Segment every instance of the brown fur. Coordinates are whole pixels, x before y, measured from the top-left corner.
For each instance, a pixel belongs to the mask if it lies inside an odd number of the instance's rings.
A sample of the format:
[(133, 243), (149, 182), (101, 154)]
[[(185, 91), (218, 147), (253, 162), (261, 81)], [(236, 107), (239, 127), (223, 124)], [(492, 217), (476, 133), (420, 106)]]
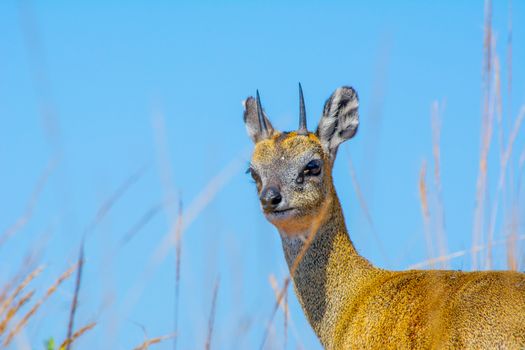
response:
[[(388, 271), (374, 267), (356, 251), (349, 237), (340, 204), (333, 185), (331, 171), (338, 144), (334, 146), (319, 133), (302, 136), (295, 133), (281, 133), (274, 131), (270, 138), (256, 142), (252, 158), (252, 167), (257, 174), (258, 193), (270, 183), (279, 187), (287, 202), (299, 209), (292, 217), (271, 221), (279, 230), (287, 263), (291, 267), (302, 249), (314, 221), (320, 219), (320, 227), (293, 276), (296, 293), (308, 320), (326, 349), (418, 349), (422, 348), (525, 349), (525, 274), (507, 271), (469, 272), (432, 270)], [(323, 161), (323, 169), (318, 178), (310, 178), (301, 187), (294, 183), (295, 176), (312, 157), (320, 157)], [(327, 205), (326, 215), (320, 218), (322, 205)], [(334, 93), (327, 103), (337, 99)]]

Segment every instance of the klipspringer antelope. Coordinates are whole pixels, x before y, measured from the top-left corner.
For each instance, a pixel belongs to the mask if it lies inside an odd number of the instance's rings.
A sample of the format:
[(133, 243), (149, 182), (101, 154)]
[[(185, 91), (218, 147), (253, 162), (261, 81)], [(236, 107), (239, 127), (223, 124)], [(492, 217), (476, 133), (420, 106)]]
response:
[(339, 87), (327, 100), (316, 132), (307, 131), (303, 94), (300, 87), (300, 119), (298, 131), (279, 132), (272, 125), (262, 108), (258, 92), (256, 98), (250, 97), (244, 102), (244, 121), (249, 135), (255, 144), (249, 170), (255, 182), (264, 216), (279, 230), (287, 263), (291, 269), (304, 246), (309, 243), (292, 272), (295, 291), (309, 322), (326, 349), (409, 349), (448, 348), (525, 349), (525, 274), (508, 271), (467, 272), (434, 270), (389, 271), (375, 267), (356, 251), (347, 231), (341, 207), (332, 180), (332, 167), (336, 157), (338, 146), (355, 135), (359, 125), (357, 93), (350, 87)]

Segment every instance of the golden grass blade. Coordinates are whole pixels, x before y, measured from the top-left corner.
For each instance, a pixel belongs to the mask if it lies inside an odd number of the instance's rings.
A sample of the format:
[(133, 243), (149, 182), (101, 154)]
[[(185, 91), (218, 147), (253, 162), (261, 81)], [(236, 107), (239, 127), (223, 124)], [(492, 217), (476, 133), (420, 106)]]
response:
[[(275, 294), (276, 299), (277, 298), (280, 290), (278, 284), (276, 277), (272, 274), (270, 274), (268, 278), (270, 285), (272, 288)], [(289, 316), (286, 312), (285, 306), (284, 305), (284, 301), (282, 300), (279, 304), (279, 305), (283, 311), (283, 312), (286, 318), (287, 317)]]
[(170, 160), (169, 146), (164, 115), (159, 108), (156, 108), (152, 115), (152, 121), (154, 134), (155, 146), (157, 157), (157, 162), (159, 169), (159, 174), (163, 190), (167, 199), (168, 199), (165, 204), (165, 209), (170, 222), (175, 222), (176, 218), (176, 211), (172, 204), (174, 199), (176, 199), (175, 189), (173, 183), (173, 171)]
[(11, 304), (23, 289), (43, 271), (44, 267), (40, 266), (35, 269), (20, 283), (12, 294), (4, 300), (0, 306), (0, 315), (2, 315), (7, 307)]
[(44, 296), (28, 311), (14, 328), (10, 331), (8, 335), (3, 342), (2, 346), (6, 347), (10, 344), (14, 337), (22, 330), (29, 320), (38, 310), (41, 306), (50, 296), (54, 294), (60, 285), (67, 279), (68, 279), (77, 268), (77, 263), (63, 273), (55, 282), (51, 287), (49, 287)]
[[(419, 190), (421, 206), (422, 213), (424, 225), (425, 241), (426, 243), (427, 255), (433, 262), (434, 252), (431, 232), (430, 225), (430, 213), (429, 208), (426, 181), (426, 167), (427, 169), (426, 161), (423, 161), (420, 171), (419, 184)], [(430, 266), (433, 267), (433, 265)]]
[(20, 217), (15, 221), (15, 223), (3, 231), (0, 235), (0, 247), (12, 236), (21, 229), (28, 223), (32, 216), (37, 203), (40, 196), (50, 176), (56, 167), (58, 162), (54, 159), (53, 159), (48, 162), (46, 167), (36, 183), (35, 187), (32, 192), (28, 202), (24, 211)]
[(171, 334), (163, 336), (154, 338), (152, 338), (147, 340), (138, 346), (133, 349), (134, 350), (146, 350), (151, 345), (157, 344), (163, 341), (176, 337), (176, 334)]
[[(493, 241), (495, 229), (495, 224), (497, 217), (499, 205), (499, 197), (504, 189), (507, 169), (508, 167), (508, 163), (511, 157), (514, 143), (517, 137), (524, 119), (525, 117), (525, 106), (523, 106), (520, 111), (509, 137), (508, 143), (503, 154), (500, 165), (500, 171), (493, 208), (492, 209), (488, 237), (488, 242), (489, 248)], [(491, 266), (492, 258), (491, 249), (487, 249), (488, 268)]]
[(177, 240), (177, 233), (180, 229), (180, 238), (198, 216), (208, 205), (215, 197), (217, 194), (240, 169), (242, 164), (237, 156), (210, 181), (191, 203), (185, 211), (179, 228), (179, 222), (177, 221), (170, 230), (161, 243), (154, 254), (155, 259), (158, 261), (163, 261), (169, 250)]
[(62, 343), (59, 348), (59, 350), (62, 350), (67, 349), (80, 337), (84, 334), (92, 329), (97, 325), (96, 322), (92, 322), (83, 327), (76, 331), (72, 334), (65, 340)]
[(492, 31), (492, 0), (485, 0), (484, 11), (484, 36), (483, 45), (484, 53), (483, 57), (484, 61), (483, 64), (483, 68), (484, 78), (488, 80), (490, 79), (490, 73), (492, 70), (492, 44), (493, 40)]
[[(282, 301), (279, 305), (281, 308), (283, 312), (284, 328), (284, 343), (283, 348), (286, 349), (287, 339), (288, 322), (290, 315), (289, 315), (287, 302), (288, 296), (288, 292), (286, 289), (285, 292), (284, 297)], [(269, 282), (274, 292), (276, 299), (278, 298), (279, 294), (279, 288), (278, 283), (274, 275), (270, 274), (269, 278)]]
[[(84, 264), (84, 241), (81, 244), (77, 265), (78, 266), (75, 284), (75, 288), (70, 310), (70, 314), (69, 318), (67, 335), (66, 339), (73, 339), (74, 337), (73, 333), (74, 321), (77, 308), (78, 304), (78, 299), (82, 277), (82, 273)], [(70, 350), (70, 348), (72, 341), (71, 341), (66, 344), (66, 350)]]
[(356, 192), (357, 198), (358, 196), (358, 201), (363, 211), (371, 229), (376, 244), (381, 254), (389, 265), (391, 263), (390, 258), (384, 247), (376, 229), (366, 201), (365, 199), (359, 183), (357, 177), (350, 155), (348, 155), (349, 172), (350, 172), (352, 183)]
[(283, 329), (284, 333), (283, 349), (287, 349), (288, 331), (288, 322), (289, 318), (288, 305), (288, 290), (285, 290), (284, 301), (284, 309), (283, 311), (284, 315), (283, 320), (284, 318), (284, 326), (283, 324), (284, 331)]
[[(301, 349), (305, 347), (302, 344), (301, 339), (292, 318), (289, 310), (288, 299), (288, 294), (290, 293), (286, 290), (283, 298), (282, 303), (279, 304), (283, 312), (284, 318), (284, 348), (286, 348), (287, 342), (287, 335), (288, 325), (291, 330), (295, 340), (297, 344), (297, 347)], [(279, 294), (280, 290), (276, 277), (271, 273), (269, 277), (269, 282), (274, 292), (276, 300), (279, 298)]]
[(508, 236), (507, 245), (507, 269), (514, 271), (518, 271), (519, 266), (518, 265), (517, 249), (518, 247), (518, 220), (519, 222), (518, 212), (517, 208), (512, 208), (511, 222), (510, 226), (510, 232)]
[[(494, 57), (494, 88), (496, 117), (498, 128), (499, 158), (500, 156), (500, 177), (503, 172), (503, 164), (505, 149), (504, 141), (505, 139), (505, 132), (503, 122), (503, 105), (501, 87), (501, 70), (499, 57), (495, 52)], [(507, 205), (506, 196), (506, 181), (504, 181), (501, 190), (503, 198), (503, 212), (502, 223), (503, 231), (507, 226), (507, 212), (506, 203)], [(488, 245), (490, 246), (493, 236), (493, 230), (496, 224), (497, 217), (492, 214), (489, 220)], [(488, 267), (492, 265), (492, 249), (487, 249), (486, 266)], [(499, 205), (499, 188), (496, 195), (496, 199), (493, 204), (492, 213), (494, 213), (495, 207)]]
[(209, 319), (208, 324), (208, 329), (206, 341), (205, 346), (205, 350), (210, 350), (211, 348), (211, 344), (213, 332), (214, 323), (216, 310), (216, 305), (220, 280), (221, 279), (217, 278), (214, 289), (213, 294), (211, 307)]
[(28, 1), (21, 1), (19, 8), (19, 18), (23, 43), (27, 51), (32, 82), (37, 93), (39, 108), (42, 118), (46, 138), (50, 145), (54, 154), (61, 155), (61, 149), (59, 120), (51, 92), (51, 85), (46, 66), (43, 41), (41, 39), (32, 2)]
[[(489, 245), (478, 245), (466, 250), (462, 250), (447, 254), (446, 256), (440, 256), (435, 258), (422, 261), (408, 266), (407, 269), (420, 269), (428, 267), (432, 265), (441, 261), (447, 261), (470, 254), (474, 254), (484, 250), (489, 249)], [(493, 242), (490, 248), (501, 245), (506, 245), (511, 239), (515, 242), (521, 241), (525, 240), (525, 235), (522, 235), (512, 238), (509, 237), (505, 239), (499, 240)]]
[(517, 194), (518, 196), (521, 190), (521, 181), (524, 173), (525, 167), (525, 147), (524, 147), (520, 155), (518, 165), (519, 163), (518, 175)]
[(0, 335), (2, 335), (6, 329), (10, 321), (19, 310), (31, 299), (35, 292), (36, 291), (32, 290), (20, 298), (18, 302), (9, 309), (7, 311), (4, 318), (0, 323)]
[[(180, 279), (181, 263), (182, 243), (181, 236), (182, 232), (183, 218), (183, 203), (181, 199), (179, 203), (178, 223), (176, 232), (175, 247), (175, 279), (174, 302), (174, 334), (177, 334), (178, 330), (179, 309), (180, 291)], [(177, 337), (173, 337), (173, 349), (176, 350), (177, 346)]]
[(474, 216), (472, 240), (473, 249), (472, 256), (472, 269), (478, 269), (478, 254), (474, 252), (474, 247), (482, 244), (484, 221), (487, 180), (488, 160), (488, 155), (491, 143), (493, 122), (493, 114), (491, 109), (490, 98), (492, 63), (492, 4), (490, 0), (485, 0), (484, 48), (482, 77), (483, 75), (483, 103), (481, 137), (481, 142), (480, 157), (478, 175), (476, 186), (476, 202)]
[[(153, 115), (153, 125), (159, 169), (160, 177), (167, 200), (163, 203), (162, 207), (169, 218), (170, 226), (176, 226), (174, 243), (175, 253), (175, 277), (173, 321), (174, 331), (175, 335), (178, 331), (178, 314), (179, 304), (180, 282), (181, 242), (180, 237), (181, 235), (183, 210), (182, 207), (182, 202), (179, 194), (179, 210), (177, 216), (172, 205), (172, 201), (175, 197), (175, 192), (173, 182), (173, 171), (171, 166), (166, 128), (164, 114), (157, 110)], [(178, 337), (173, 337), (173, 350), (176, 350)]]
[(503, 103), (501, 89), (501, 69), (500, 65), (499, 56), (495, 53), (494, 62), (494, 85), (495, 103), (496, 119), (498, 127), (498, 140), (499, 144), (500, 158), (504, 157), (503, 156), (504, 150), (504, 138), (505, 140), (503, 121)]
[[(434, 171), (434, 180), (436, 196), (436, 239), (438, 246), (439, 255), (443, 256), (447, 254), (447, 237), (445, 227), (445, 213), (442, 195), (441, 170), (441, 154), (440, 145), (441, 135), (442, 113), (443, 103), (440, 105), (438, 101), (433, 101), (431, 117), (432, 133), (432, 147)], [(445, 262), (441, 263), (440, 268), (446, 269), (449, 265)]]
[(162, 202), (154, 205), (148, 209), (132, 227), (127, 233), (123, 235), (123, 237), (120, 242), (120, 247), (124, 246), (132, 240), (137, 234), (143, 228), (159, 213), (160, 213), (165, 206), (164, 202)]
[(509, 0), (508, 16), (507, 37), (507, 96), (507, 108), (509, 115), (509, 119), (512, 112), (512, 35), (513, 31), (512, 26), (512, 0)]
[(88, 236), (95, 228), (105, 217), (111, 209), (126, 192), (141, 178), (147, 167), (145, 164), (134, 173), (125, 180), (102, 204), (99, 208), (94, 218), (91, 222), (86, 229), (84, 233), (84, 238)]

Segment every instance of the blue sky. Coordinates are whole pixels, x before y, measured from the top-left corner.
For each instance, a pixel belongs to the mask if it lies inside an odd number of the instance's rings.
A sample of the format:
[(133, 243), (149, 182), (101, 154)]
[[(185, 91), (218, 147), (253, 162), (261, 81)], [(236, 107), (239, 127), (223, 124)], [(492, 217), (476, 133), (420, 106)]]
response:
[[(173, 332), (174, 252), (165, 242), (180, 197), (187, 210), (214, 178), (224, 183), (183, 234), (178, 348), (198, 348), (204, 345), (214, 284), (220, 276), (213, 344), (216, 349), (258, 347), (275, 300), (268, 278), (271, 273), (281, 282), (288, 272), (277, 233), (260, 214), (253, 184), (244, 173), (252, 146), (242, 123), (242, 100), (259, 89), (266, 110), (276, 127), (286, 131), (297, 127), (297, 82), (303, 84), (310, 128), (317, 124), (325, 99), (340, 85), (353, 85), (360, 95), (361, 125), (357, 137), (341, 147), (333, 174), (352, 238), (360, 252), (378, 266), (400, 270), (428, 258), (418, 187), (421, 162), (428, 161), (427, 182), (433, 188), (431, 107), (434, 100), (442, 104), (441, 165), (442, 193), (449, 253), (470, 248), (480, 149), (484, 2), (377, 1), (364, 4), (332, 1), (254, 2), (88, 2), (81, 3), (6, 0), (0, 3), (0, 209), (0, 233), (12, 225), (23, 213), (39, 178), (54, 158), (58, 160), (36, 202), (29, 222), (0, 248), (0, 278), (3, 283), (16, 273), (28, 251), (39, 250), (38, 261), (48, 267), (35, 285), (41, 292), (75, 260), (81, 240), (100, 208), (131, 175), (142, 169), (141, 175), (88, 234), (85, 246), (86, 261), (76, 325), (97, 321), (99, 325), (77, 343), (79, 349), (129, 349), (143, 341), (142, 325), (150, 338)], [(509, 95), (507, 45), (509, 4), (503, 0), (493, 5), (493, 24), (497, 54), (501, 63), (504, 132), (507, 137), (525, 99), (525, 3), (516, 1), (512, 5), (512, 91)], [(50, 336), (60, 340), (64, 337), (74, 282), (68, 281), (44, 307), (25, 331), (25, 337), (36, 349)], [(291, 293), (292, 319), (301, 340), (290, 334), (288, 348), (301, 344), (307, 349), (321, 348)], [(489, 156), (489, 200), (494, 199), (499, 170), (497, 128)], [(158, 213), (124, 246), (118, 244), (148, 211), (171, 196), (177, 197)], [(519, 157), (525, 146), (524, 130), (517, 137), (508, 173), (515, 184), (519, 179)], [(350, 159), (373, 222), (373, 229), (361, 206), (350, 173)], [(278, 314), (270, 345), (283, 348), (282, 317)], [(495, 238), (500, 239), (506, 234), (502, 223), (509, 207), (501, 204)], [(467, 254), (449, 262), (452, 268), (470, 269), (472, 260)], [(497, 268), (505, 268), (504, 249), (494, 249)], [(523, 213), (523, 192), (506, 191), (518, 198), (518, 212)], [(158, 350), (172, 348), (171, 341), (157, 346)], [(158, 249), (166, 248), (165, 259), (158, 259)], [(518, 231), (523, 235), (524, 225), (522, 213)]]

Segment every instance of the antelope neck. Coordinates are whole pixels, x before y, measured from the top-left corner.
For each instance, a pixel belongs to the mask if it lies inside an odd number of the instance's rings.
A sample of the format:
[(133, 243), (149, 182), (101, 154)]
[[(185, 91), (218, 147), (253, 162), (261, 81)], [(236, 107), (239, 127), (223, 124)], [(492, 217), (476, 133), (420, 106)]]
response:
[[(319, 229), (311, 244), (292, 277), (297, 296), (308, 319), (325, 348), (331, 348), (331, 344), (335, 330), (337, 317), (342, 311), (343, 306), (359, 292), (360, 288), (365, 287), (369, 278), (377, 271), (367, 260), (358, 254), (349, 237), (346, 227), (340, 203), (334, 191), (332, 200), (327, 209), (325, 217), (321, 222)], [(290, 270), (301, 251), (306, 241), (300, 235), (289, 237), (284, 232), (280, 232), (286, 260)]]

